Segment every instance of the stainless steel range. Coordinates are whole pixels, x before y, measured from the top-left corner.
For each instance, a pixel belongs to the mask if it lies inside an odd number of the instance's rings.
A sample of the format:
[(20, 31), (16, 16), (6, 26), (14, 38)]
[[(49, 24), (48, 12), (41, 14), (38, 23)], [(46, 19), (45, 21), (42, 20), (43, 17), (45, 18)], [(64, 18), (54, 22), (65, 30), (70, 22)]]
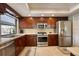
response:
[(48, 36), (46, 33), (47, 32), (38, 32), (37, 39), (37, 46), (48, 46), (48, 38), (47, 40)]

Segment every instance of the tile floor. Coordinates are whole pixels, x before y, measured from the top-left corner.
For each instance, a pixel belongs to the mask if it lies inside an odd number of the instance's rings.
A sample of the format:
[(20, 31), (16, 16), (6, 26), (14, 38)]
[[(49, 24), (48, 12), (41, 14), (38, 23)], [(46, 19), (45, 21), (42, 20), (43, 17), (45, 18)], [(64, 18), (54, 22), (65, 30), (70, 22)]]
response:
[(62, 47), (54, 46), (49, 46), (47, 47), (25, 47), (23, 51), (18, 55), (21, 56), (70, 56), (70, 54), (66, 49), (66, 47)]

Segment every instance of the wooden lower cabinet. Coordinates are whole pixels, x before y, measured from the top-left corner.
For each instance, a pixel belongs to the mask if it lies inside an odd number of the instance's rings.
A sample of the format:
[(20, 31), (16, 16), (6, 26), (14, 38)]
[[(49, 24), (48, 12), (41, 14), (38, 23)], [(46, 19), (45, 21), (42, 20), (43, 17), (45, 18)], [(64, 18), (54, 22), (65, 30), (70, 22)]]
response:
[(58, 34), (51, 34), (49, 35), (48, 36), (48, 46), (58, 46)]
[(15, 54), (16, 56), (20, 54), (20, 53), (24, 48), (26, 46), (36, 46), (37, 44), (37, 35), (25, 35), (20, 37), (16, 39), (15, 40)]
[(16, 39), (15, 40), (15, 54), (16, 56), (19, 55), (20, 52), (24, 49), (25, 45), (25, 36), (21, 36), (23, 37), (20, 37)]
[(37, 46), (37, 35), (26, 35), (26, 46)]

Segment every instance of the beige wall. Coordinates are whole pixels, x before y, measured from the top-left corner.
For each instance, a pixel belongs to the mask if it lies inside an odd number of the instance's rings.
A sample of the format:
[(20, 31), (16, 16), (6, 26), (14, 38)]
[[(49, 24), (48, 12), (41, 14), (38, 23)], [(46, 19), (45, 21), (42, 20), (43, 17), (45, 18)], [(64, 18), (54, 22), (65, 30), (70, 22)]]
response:
[(70, 19), (73, 23), (73, 46), (79, 46), (79, 14), (75, 14), (75, 15), (69, 17), (69, 21)]
[(19, 26), (19, 19), (17, 19), (17, 27), (16, 25), (17, 29), (17, 34), (20, 33)]
[(74, 46), (79, 46), (79, 14), (77, 14), (73, 16), (73, 42)]

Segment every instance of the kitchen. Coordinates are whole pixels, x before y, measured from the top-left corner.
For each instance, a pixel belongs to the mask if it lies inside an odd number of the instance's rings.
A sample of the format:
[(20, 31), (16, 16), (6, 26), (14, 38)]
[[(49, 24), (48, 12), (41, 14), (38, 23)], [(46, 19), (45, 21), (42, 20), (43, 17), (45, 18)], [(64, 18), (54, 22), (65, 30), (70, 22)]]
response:
[[(78, 30), (77, 32), (75, 31), (79, 29), (76, 27), (75, 26), (77, 25), (78, 27), (79, 24), (76, 24), (77, 23), (74, 19), (78, 20), (77, 19), (79, 18), (79, 14), (75, 14), (78, 13), (79, 8), (79, 4), (77, 3), (68, 3), (66, 4), (62, 3), (56, 4), (50, 3), (52, 4), (48, 3), (44, 4), (45, 3), (39, 3), (41, 4), (35, 3), (26, 3), (28, 4), (24, 3), (0, 3), (0, 38), (1, 36), (0, 43), (0, 55), (3, 56), (16, 56), (20, 55), (20, 56), (25, 53), (24, 57), (25, 56), (29, 56), (28, 53), (32, 55), (33, 53), (33, 56), (38, 56), (42, 55), (40, 56), (47, 55), (52, 56), (57, 55), (58, 57), (58, 55), (62, 56), (64, 55), (69, 56), (69, 54), (73, 55), (75, 55), (73, 54), (75, 53), (71, 54), (71, 51), (69, 49), (75, 46), (78, 47), (79, 43), (78, 45), (78, 32), (77, 34)], [(47, 53), (49, 49), (51, 49), (51, 54), (49, 53)], [(45, 49), (45, 54), (43, 54), (44, 52), (42, 54), (42, 50), (43, 52)], [(65, 54), (62, 52), (63, 50), (65, 53)], [(56, 49), (56, 51), (53, 51), (54, 50)], [(11, 53), (10, 51), (11, 49)], [(26, 50), (26, 54), (25, 52)], [(70, 52), (68, 52), (69, 50)], [(74, 15), (76, 16), (73, 16)], [(53, 52), (53, 55), (52, 53)], [(58, 52), (60, 53), (57, 53)]]

